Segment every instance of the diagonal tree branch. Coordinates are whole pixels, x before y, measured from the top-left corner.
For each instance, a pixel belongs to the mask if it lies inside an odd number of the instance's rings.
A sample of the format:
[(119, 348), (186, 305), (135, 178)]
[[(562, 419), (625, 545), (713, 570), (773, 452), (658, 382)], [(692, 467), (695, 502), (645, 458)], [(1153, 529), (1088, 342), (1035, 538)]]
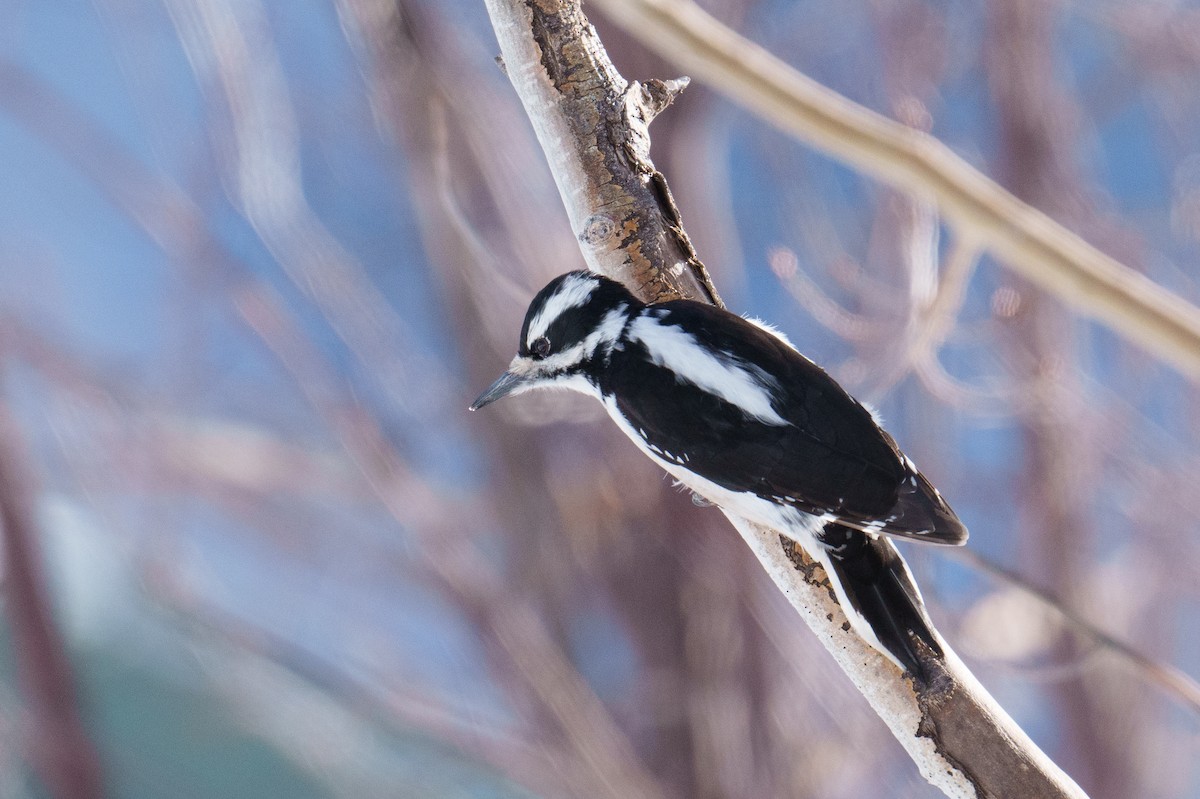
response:
[[(647, 125), (682, 83), (628, 84), (616, 71), (576, 0), (485, 0), (509, 76), (522, 101), (545, 152), (589, 267), (624, 280), (649, 301), (681, 296), (716, 302), (716, 293), (690, 247), (666, 183), (650, 161)], [(775, 582), (914, 759), (925, 778), (951, 796), (1082, 797), (1082, 791), (1042, 753), (993, 700), (947, 645), (947, 659), (928, 661), (929, 685), (915, 683), (851, 632), (820, 567), (776, 531), (734, 521), (735, 525)]]
[(987, 178), (935, 138), (862, 107), (805, 76), (780, 59), (721, 24), (690, 0), (592, 0), (606, 15), (649, 47), (774, 125), (871, 176), (908, 193), (932, 199), (958, 232), (973, 238), (1014, 271), (1078, 311), (1100, 321), (1195, 380), (1200, 380), (1200, 309), (1104, 253)]

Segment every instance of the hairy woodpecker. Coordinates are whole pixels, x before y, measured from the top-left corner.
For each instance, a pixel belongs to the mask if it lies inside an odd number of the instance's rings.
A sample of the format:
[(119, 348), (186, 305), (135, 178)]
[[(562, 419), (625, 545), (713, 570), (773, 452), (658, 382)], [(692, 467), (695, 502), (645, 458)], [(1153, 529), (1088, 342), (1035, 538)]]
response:
[(914, 636), (939, 655), (941, 649), (908, 568), (886, 535), (956, 546), (966, 541), (968, 532), (936, 490), (876, 422), (871, 413), (779, 333), (762, 324), (706, 304), (681, 300), (646, 305), (619, 283), (588, 271), (559, 275), (535, 296), (524, 319), (518, 352), (507, 369), (470, 407), (473, 411), (506, 396), (541, 387), (571, 388), (599, 398), (619, 428), (681, 484), (730, 515), (776, 529), (793, 539), (824, 566), (841, 605), (858, 635), (902, 668), (923, 676)]

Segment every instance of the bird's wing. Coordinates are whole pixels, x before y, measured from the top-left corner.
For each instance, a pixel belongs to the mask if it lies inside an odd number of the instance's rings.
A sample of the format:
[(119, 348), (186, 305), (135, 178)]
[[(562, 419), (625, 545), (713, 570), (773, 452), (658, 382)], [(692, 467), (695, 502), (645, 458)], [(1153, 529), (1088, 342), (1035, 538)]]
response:
[(665, 365), (652, 363), (634, 342), (607, 373), (622, 414), (652, 447), (667, 452), (681, 465), (729, 490), (747, 492), (837, 520), (857, 529), (941, 543), (963, 543), (967, 532), (941, 498), (860, 403), (854, 400), (827, 374), (780, 339), (747, 321), (706, 305), (682, 301), (658, 305), (658, 323), (686, 330), (708, 352), (719, 352), (748, 376), (758, 378), (763, 395), (769, 396), (769, 413), (762, 413), (762, 397), (750, 396), (753, 392), (725, 396), (696, 384)]

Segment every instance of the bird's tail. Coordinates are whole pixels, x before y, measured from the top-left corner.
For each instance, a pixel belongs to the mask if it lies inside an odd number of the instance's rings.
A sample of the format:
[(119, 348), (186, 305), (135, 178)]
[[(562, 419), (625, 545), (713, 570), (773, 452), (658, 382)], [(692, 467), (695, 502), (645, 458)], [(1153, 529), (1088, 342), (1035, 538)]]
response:
[(940, 657), (943, 652), (926, 611), (918, 589), (905, 563), (891, 542), (883, 537), (875, 537), (831, 522), (825, 526), (820, 537), (825, 549), (822, 558), (839, 599), (852, 625), (858, 634), (905, 669), (924, 680), (926, 676), (918, 651), (918, 640)]

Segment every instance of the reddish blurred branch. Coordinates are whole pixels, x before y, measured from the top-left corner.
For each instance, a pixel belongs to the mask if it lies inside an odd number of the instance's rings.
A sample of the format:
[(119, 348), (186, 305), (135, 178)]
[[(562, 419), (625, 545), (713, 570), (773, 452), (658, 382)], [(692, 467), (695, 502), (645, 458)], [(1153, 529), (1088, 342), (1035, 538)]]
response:
[(0, 522), (3, 527), (5, 610), (12, 636), (12, 646), (26, 714), (24, 725), (28, 760), (50, 795), (59, 799), (87, 799), (104, 796), (99, 758), (82, 724), (68, 656), (54, 623), (36, 546), (37, 536), (30, 508), (32, 493), (19, 465), (20, 455), (16, 431), (6, 409), (0, 408)]
[[(651, 278), (647, 275), (677, 276), (685, 273), (678, 258), (663, 257), (667, 248), (649, 248), (631, 254), (616, 245), (671, 231), (686, 242), (677, 210), (662, 177), (649, 161), (648, 121), (665, 103), (646, 113), (620, 113), (639, 97), (616, 71), (576, 0), (488, 0), (487, 4), (509, 76), (531, 118), (589, 262), (641, 289), (646, 300), (680, 295), (712, 302), (716, 293)], [(935, 676), (927, 686), (912, 682), (843, 627), (844, 618), (820, 569), (775, 531), (733, 521), (769, 573), (908, 751), (926, 778), (949, 795), (1003, 796), (1083, 796), (1079, 788), (1038, 749), (997, 705), (948, 647), (946, 660), (930, 664)], [(618, 235), (598, 236), (584, 220), (607, 219), (607, 187), (639, 181), (657, 185), (656, 202), (623, 205)], [(606, 157), (614, 142), (636, 141), (635, 159)], [(663, 282), (675, 291), (664, 292)]]

